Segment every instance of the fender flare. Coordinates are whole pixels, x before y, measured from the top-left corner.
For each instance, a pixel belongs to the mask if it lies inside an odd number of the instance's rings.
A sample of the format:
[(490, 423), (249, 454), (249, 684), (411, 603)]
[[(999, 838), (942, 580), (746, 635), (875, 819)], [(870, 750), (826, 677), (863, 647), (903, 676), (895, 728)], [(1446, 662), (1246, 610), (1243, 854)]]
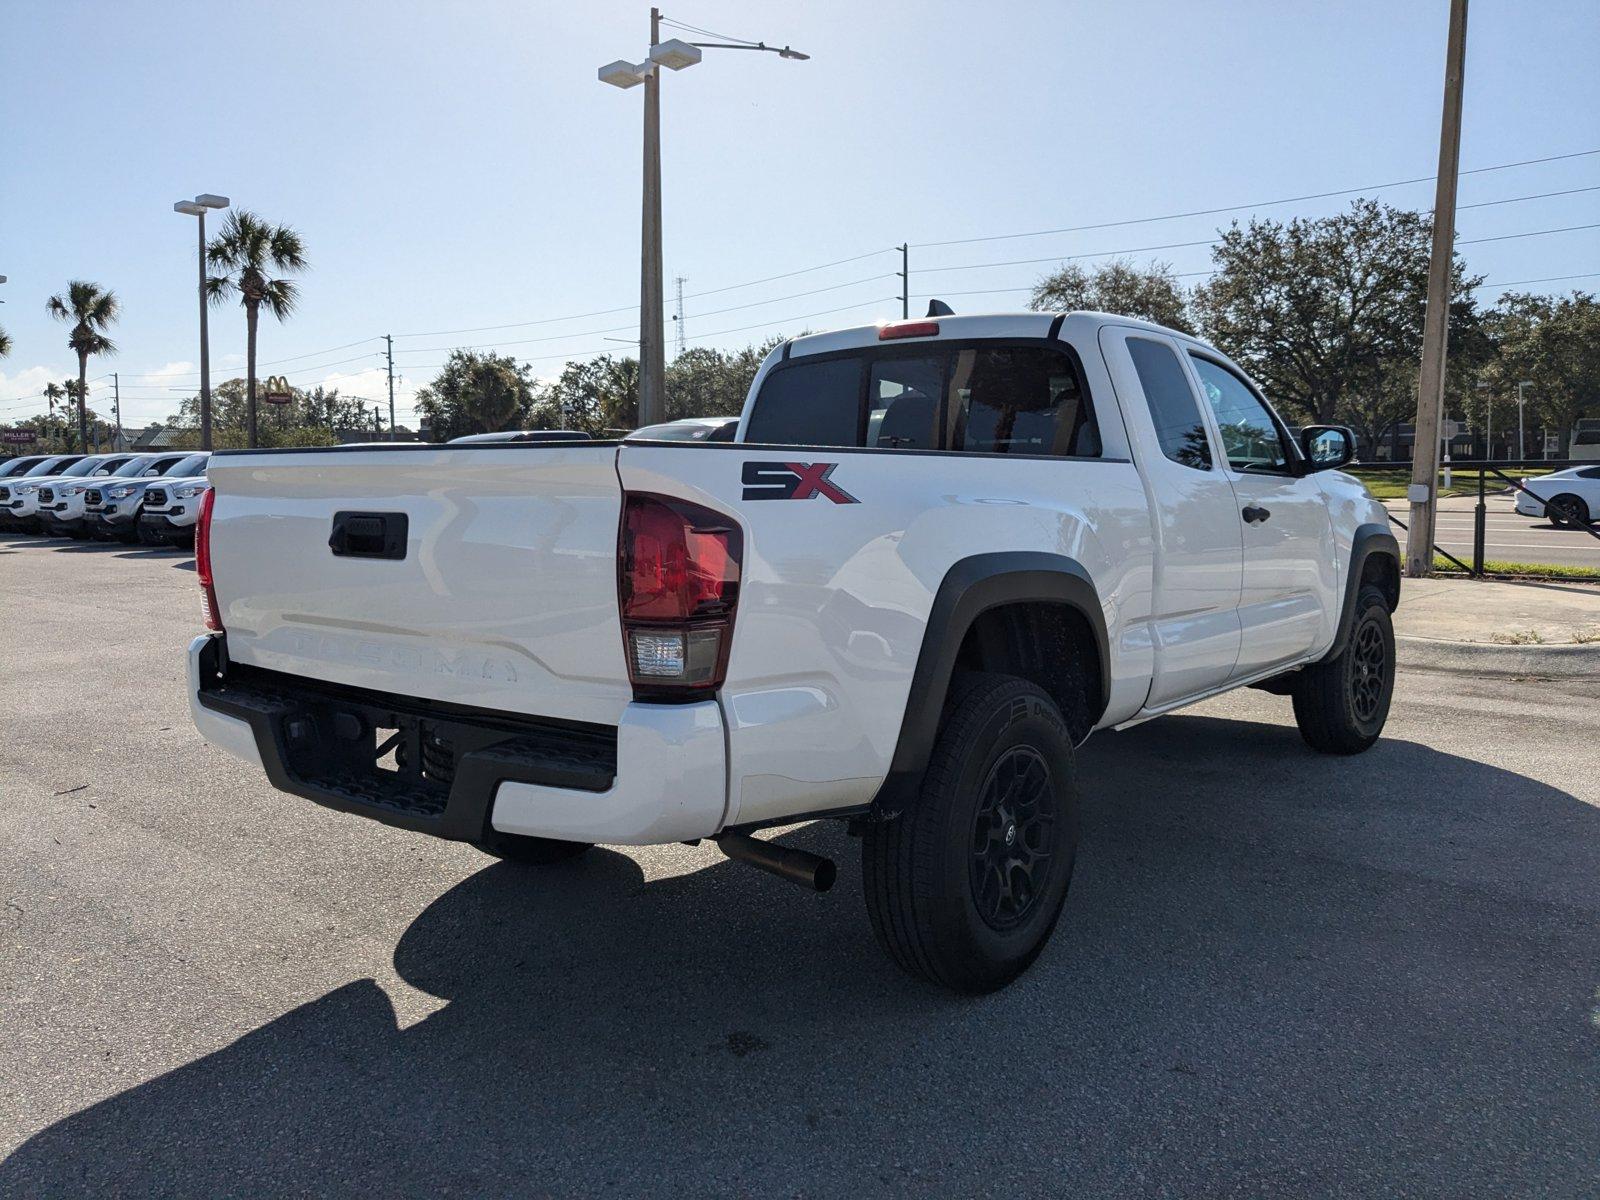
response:
[[(1364, 570), (1368, 559), (1377, 554), (1394, 559), (1397, 581), (1400, 577), (1401, 556), (1397, 539), (1387, 526), (1374, 523), (1364, 523), (1357, 528), (1352, 538), (1348, 567), (1345, 580), (1343, 604), (1332, 646), (1322, 661), (1333, 659), (1343, 652), (1354, 623), (1356, 603)], [(1398, 606), (1398, 582), (1397, 593), (1391, 611)]]
[(960, 647), (969, 629), (983, 612), (1008, 604), (1032, 602), (1062, 603), (1083, 616), (1094, 636), (1099, 660), (1098, 697), (1092, 705), (1092, 722), (1102, 714), (1110, 694), (1109, 640), (1099, 596), (1088, 569), (1071, 557), (1041, 552), (1016, 551), (980, 554), (957, 560), (945, 574), (932, 604), (889, 772), (872, 803), (873, 811), (896, 811), (917, 794), (934, 746)]

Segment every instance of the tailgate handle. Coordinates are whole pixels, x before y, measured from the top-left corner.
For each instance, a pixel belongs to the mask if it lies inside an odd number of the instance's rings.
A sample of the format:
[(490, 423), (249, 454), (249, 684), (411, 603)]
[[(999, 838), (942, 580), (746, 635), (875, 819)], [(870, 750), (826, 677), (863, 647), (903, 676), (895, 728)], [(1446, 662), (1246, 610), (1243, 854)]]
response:
[(399, 560), (406, 556), (408, 519), (405, 513), (384, 513), (341, 511), (334, 514), (328, 545), (335, 556), (361, 557)]

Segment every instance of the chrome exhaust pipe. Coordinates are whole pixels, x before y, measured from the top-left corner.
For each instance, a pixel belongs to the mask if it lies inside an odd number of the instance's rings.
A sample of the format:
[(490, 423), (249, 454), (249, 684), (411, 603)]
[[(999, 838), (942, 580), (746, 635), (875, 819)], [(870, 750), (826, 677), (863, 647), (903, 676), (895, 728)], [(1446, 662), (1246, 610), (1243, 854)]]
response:
[(828, 891), (836, 881), (837, 869), (832, 860), (806, 851), (756, 839), (745, 834), (729, 831), (721, 834), (714, 839), (719, 849), (728, 857), (751, 865), (791, 882), (820, 893)]

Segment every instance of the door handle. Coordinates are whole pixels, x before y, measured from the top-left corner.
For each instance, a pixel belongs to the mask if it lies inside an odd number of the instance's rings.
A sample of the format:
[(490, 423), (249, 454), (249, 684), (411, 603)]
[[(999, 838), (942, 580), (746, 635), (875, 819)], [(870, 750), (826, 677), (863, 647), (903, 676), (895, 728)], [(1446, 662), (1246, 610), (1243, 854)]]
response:
[(1263, 522), (1270, 518), (1270, 509), (1253, 505), (1247, 505), (1242, 510), (1243, 519), (1247, 523), (1258, 523)]

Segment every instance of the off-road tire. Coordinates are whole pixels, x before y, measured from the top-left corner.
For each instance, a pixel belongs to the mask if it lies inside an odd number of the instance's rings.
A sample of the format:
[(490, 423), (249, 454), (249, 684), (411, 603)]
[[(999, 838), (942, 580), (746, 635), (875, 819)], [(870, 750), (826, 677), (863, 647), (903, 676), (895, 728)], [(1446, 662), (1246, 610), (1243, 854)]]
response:
[(1546, 515), (1552, 524), (1561, 528), (1581, 528), (1590, 523), (1590, 514), (1586, 502), (1579, 496), (1570, 493), (1558, 495), (1547, 503)]
[(535, 866), (551, 865), (579, 857), (591, 848), (591, 843), (565, 841), (534, 836), (518, 835), (490, 831), (485, 838), (476, 843), (478, 849), (489, 855), (517, 864)]
[(1346, 645), (1337, 656), (1303, 669), (1292, 693), (1294, 714), (1300, 731), (1307, 744), (1321, 753), (1347, 755), (1363, 752), (1378, 740), (1386, 721), (1392, 698), (1396, 665), (1393, 626), (1387, 602), (1379, 588), (1364, 585), (1358, 593), (1354, 618)]
[(1070, 884), (1077, 842), (1077, 790), (1073, 742), (1057, 705), (1036, 685), (1007, 675), (969, 673), (955, 680), (919, 796), (897, 815), (868, 825), (863, 835), (863, 877), (868, 912), (880, 946), (907, 974), (974, 995), (999, 989), (1022, 973), (1038, 956), (1056, 925)]

